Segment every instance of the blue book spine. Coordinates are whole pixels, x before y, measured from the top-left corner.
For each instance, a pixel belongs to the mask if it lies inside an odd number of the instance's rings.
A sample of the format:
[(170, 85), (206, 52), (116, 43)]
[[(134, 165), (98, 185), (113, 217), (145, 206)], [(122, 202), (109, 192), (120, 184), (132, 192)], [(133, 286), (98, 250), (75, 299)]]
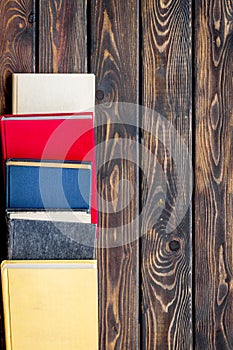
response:
[(91, 187), (91, 163), (66, 163), (30, 161), (10, 160), (6, 162), (6, 190), (6, 207), (9, 209), (30, 209), (61, 209), (73, 209), (90, 211)]

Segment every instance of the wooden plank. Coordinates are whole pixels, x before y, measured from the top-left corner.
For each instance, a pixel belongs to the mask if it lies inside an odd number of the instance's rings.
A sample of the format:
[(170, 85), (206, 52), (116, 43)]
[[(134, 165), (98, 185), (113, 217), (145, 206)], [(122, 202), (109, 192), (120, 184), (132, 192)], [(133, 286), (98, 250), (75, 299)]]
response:
[[(98, 149), (98, 187), (100, 198), (99, 204), (100, 212), (100, 226), (98, 255), (99, 267), (99, 299), (100, 349), (124, 349), (133, 350), (138, 349), (138, 231), (137, 208), (138, 197), (137, 142), (138, 124), (137, 105), (125, 105), (118, 102), (138, 104), (138, 4), (138, 0), (118, 1), (91, 0), (91, 46), (91, 72), (95, 73), (97, 81), (96, 108), (97, 138), (100, 145)], [(130, 203), (124, 208), (131, 194), (130, 188), (133, 192)], [(124, 180), (126, 187), (120, 185)]]
[(0, 30), (1, 34), (0, 39), (0, 50), (1, 54), (0, 61), (0, 113), (11, 113), (11, 76), (12, 72), (35, 72), (35, 35), (36, 31), (35, 24), (35, 0), (6, 0), (0, 2)]
[(144, 213), (142, 219), (142, 244), (141, 253), (142, 299), (141, 348), (149, 350), (156, 349), (190, 349), (192, 345), (191, 283), (191, 207), (190, 203), (191, 189), (190, 163), (192, 154), (191, 116), (192, 94), (192, 66), (191, 49), (192, 45), (191, 14), (191, 4), (189, 0), (168, 2), (160, 1), (146, 0), (141, 2), (142, 22), (142, 103), (146, 108), (142, 112), (142, 167), (143, 171), (142, 180), (142, 209)]
[(42, 73), (82, 73), (87, 71), (87, 19), (86, 12), (87, 0), (39, 0), (39, 11), (40, 15), (39, 22), (38, 65), (38, 71)]
[[(12, 80), (11, 76), (13, 72), (35, 72), (35, 37), (36, 31), (35, 0), (5, 0), (0, 2), (0, 50), (1, 54), (0, 59), (0, 113), (11, 113), (12, 109), (11, 98)], [(6, 229), (5, 224), (4, 197), (2, 173), (1, 172), (0, 181), (1, 185), (0, 194), (0, 220), (1, 224), (0, 253), (1, 260), (6, 258)], [(1, 350), (5, 349), (3, 316), (2, 303), (0, 303), (0, 348)]]
[(233, 238), (232, 234), (233, 222), (232, 212), (233, 172), (232, 160), (233, 150), (233, 59), (233, 38), (232, 34), (233, 22), (233, 12), (232, 3), (227, 1), (199, 0), (196, 3), (195, 63), (197, 68), (196, 73), (196, 158), (195, 171), (196, 179), (195, 212), (196, 236), (195, 240), (196, 260), (195, 266), (196, 276), (195, 281), (196, 305), (196, 349), (233, 349), (233, 334), (232, 330), (233, 320)]

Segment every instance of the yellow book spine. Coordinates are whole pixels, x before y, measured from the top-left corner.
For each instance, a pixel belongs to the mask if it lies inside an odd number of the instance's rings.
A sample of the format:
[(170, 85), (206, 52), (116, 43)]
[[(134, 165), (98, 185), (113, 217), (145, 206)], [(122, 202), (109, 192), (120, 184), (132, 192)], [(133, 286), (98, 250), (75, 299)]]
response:
[(12, 339), (11, 335), (10, 316), (10, 309), (9, 290), (9, 284), (8, 271), (5, 267), (6, 261), (3, 261), (1, 265), (1, 272), (2, 288), (3, 300), (7, 301), (3, 304), (4, 319), (5, 331), (5, 336), (6, 350), (12, 350)]

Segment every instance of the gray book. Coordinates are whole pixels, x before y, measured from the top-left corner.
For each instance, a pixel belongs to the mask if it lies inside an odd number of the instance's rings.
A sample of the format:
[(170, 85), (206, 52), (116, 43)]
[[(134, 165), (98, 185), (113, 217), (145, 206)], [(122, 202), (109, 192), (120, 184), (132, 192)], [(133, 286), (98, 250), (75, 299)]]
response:
[(95, 255), (96, 231), (96, 225), (88, 223), (71, 221), (68, 214), (67, 220), (63, 221), (65, 214), (61, 215), (61, 219), (57, 219), (60, 213), (54, 213), (57, 215), (49, 217), (47, 214), (47, 220), (44, 213), (38, 214), (38, 218), (36, 218), (36, 213), (32, 214), (26, 212), (22, 213), (7, 212), (8, 236), (8, 259), (19, 260), (77, 260), (94, 259)]

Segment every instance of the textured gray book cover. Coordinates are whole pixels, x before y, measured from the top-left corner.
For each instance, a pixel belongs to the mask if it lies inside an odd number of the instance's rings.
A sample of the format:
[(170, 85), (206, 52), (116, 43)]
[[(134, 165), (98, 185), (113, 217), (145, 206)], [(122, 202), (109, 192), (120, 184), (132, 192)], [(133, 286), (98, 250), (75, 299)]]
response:
[(8, 259), (21, 260), (72, 260), (93, 259), (95, 256), (96, 226), (88, 223), (70, 222), (56, 222), (48, 220), (37, 220), (13, 219), (8, 215), (7, 219), (8, 225)]

